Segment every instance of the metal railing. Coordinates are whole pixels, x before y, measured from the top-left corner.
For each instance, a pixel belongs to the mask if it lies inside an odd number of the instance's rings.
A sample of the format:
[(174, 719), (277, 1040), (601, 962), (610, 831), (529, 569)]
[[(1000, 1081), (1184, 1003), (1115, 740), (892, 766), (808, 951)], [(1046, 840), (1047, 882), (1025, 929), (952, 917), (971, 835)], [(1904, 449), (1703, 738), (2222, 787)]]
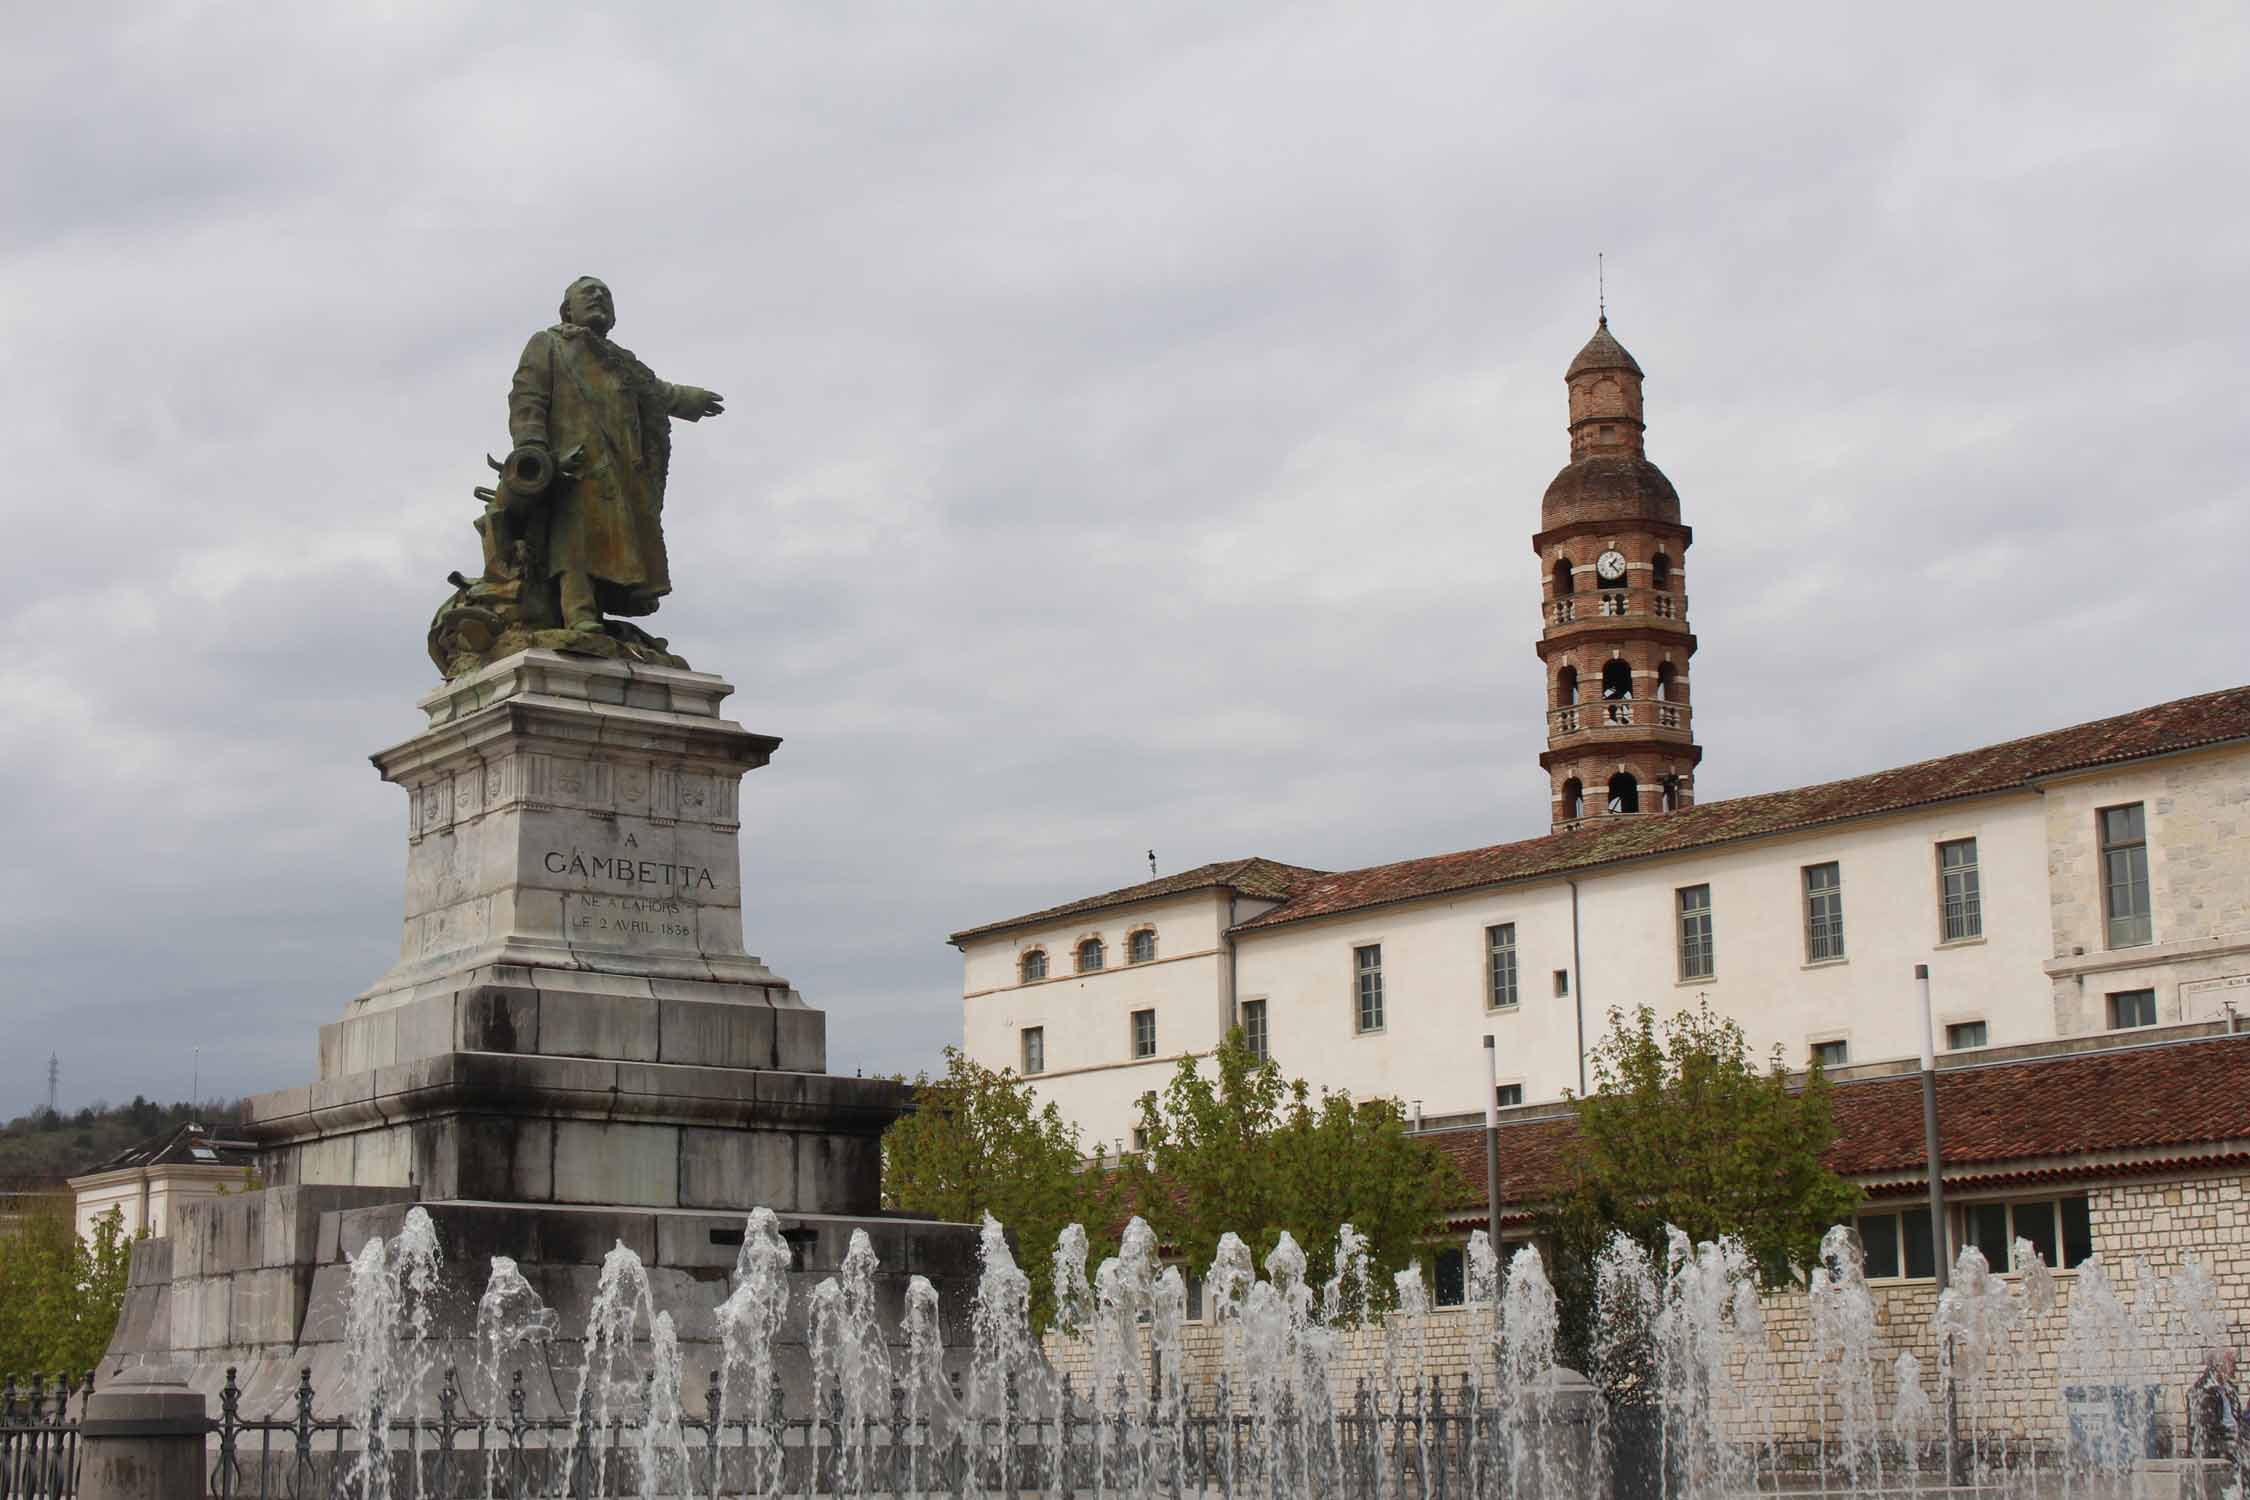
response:
[[(217, 1500), (280, 1497), (296, 1500), (459, 1500), (509, 1497), (909, 1495), (1324, 1495), (1346, 1500), (1466, 1500), (1502, 1493), (1510, 1467), (1499, 1410), (1478, 1398), (1465, 1375), (1451, 1393), (1437, 1378), (1383, 1401), (1361, 1380), (1343, 1410), (1303, 1411), (1288, 1394), (1271, 1413), (1233, 1398), (1223, 1377), (1203, 1405), (1187, 1398), (1177, 1410), (1132, 1406), (1123, 1388), (1101, 1409), (1062, 1381), (1060, 1402), (1036, 1415), (1009, 1384), (1004, 1418), (930, 1420), (910, 1414), (904, 1389), (892, 1387), (888, 1413), (848, 1415), (840, 1388), (830, 1387), (822, 1416), (784, 1416), (778, 1389), (766, 1413), (726, 1412), (715, 1372), (697, 1415), (652, 1434), (639, 1416), (529, 1417), (521, 1371), (512, 1378), (501, 1414), (472, 1411), (453, 1370), (445, 1371), (433, 1417), (319, 1416), (308, 1367), (287, 1411), (245, 1416), (235, 1370), (230, 1367), (212, 1426), (207, 1494)], [(34, 1383), (26, 1399), (9, 1383), (0, 1399), (0, 1500), (66, 1500), (79, 1494), (79, 1423), (93, 1379), (80, 1385)], [(1584, 1452), (1584, 1415), (1559, 1412), (1540, 1434), (1556, 1454)]]
[(91, 1372), (80, 1383), (65, 1375), (57, 1375), (51, 1392), (44, 1375), (33, 1375), (20, 1391), (13, 1376), (0, 1382), (0, 1500), (62, 1500), (77, 1493), (80, 1454), (78, 1428), (86, 1397), (94, 1390)]

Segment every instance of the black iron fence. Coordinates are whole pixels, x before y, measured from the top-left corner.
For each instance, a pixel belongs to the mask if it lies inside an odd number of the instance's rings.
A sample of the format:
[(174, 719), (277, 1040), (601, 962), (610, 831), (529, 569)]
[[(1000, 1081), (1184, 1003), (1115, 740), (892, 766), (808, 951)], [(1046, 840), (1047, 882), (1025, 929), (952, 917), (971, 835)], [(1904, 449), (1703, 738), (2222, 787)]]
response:
[[(829, 1390), (822, 1415), (785, 1417), (778, 1399), (762, 1414), (725, 1411), (716, 1378), (701, 1399), (702, 1412), (652, 1430), (639, 1416), (530, 1417), (520, 1372), (493, 1413), (472, 1410), (453, 1371), (444, 1375), (433, 1416), (318, 1416), (309, 1370), (303, 1372), (290, 1410), (247, 1416), (231, 1369), (207, 1441), (210, 1497), (302, 1500), (513, 1500), (517, 1497), (914, 1495), (1248, 1497), (1322, 1495), (1347, 1500), (1464, 1500), (1532, 1492), (1531, 1476), (1559, 1482), (1585, 1451), (1582, 1416), (1561, 1417), (1532, 1434), (1540, 1453), (1503, 1441), (1503, 1415), (1462, 1384), (1451, 1391), (1437, 1381), (1382, 1401), (1361, 1382), (1342, 1411), (1306, 1412), (1287, 1396), (1270, 1412), (1233, 1398), (1223, 1380), (1209, 1399), (1168, 1413), (1111, 1399), (1103, 1410), (1065, 1384), (1052, 1413), (1031, 1416), (1010, 1390), (1006, 1416), (976, 1420), (918, 1418), (895, 1387), (886, 1412), (848, 1413), (840, 1390)], [(92, 1378), (0, 1389), (0, 1500), (65, 1500), (78, 1494), (79, 1426)]]
[(78, 1425), (86, 1398), (93, 1391), (93, 1377), (90, 1373), (79, 1382), (68, 1376), (57, 1376), (50, 1392), (44, 1375), (35, 1375), (21, 1390), (12, 1376), (0, 1382), (0, 1500), (59, 1500), (76, 1495), (80, 1455)]

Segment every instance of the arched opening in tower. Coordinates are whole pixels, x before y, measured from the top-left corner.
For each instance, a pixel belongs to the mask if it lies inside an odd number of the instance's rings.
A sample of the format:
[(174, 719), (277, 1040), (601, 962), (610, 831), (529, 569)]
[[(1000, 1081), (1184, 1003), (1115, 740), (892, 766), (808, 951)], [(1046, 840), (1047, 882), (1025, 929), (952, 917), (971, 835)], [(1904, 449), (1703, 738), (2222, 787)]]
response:
[(1665, 662), (1659, 665), (1657, 676), (1658, 697), (1660, 702), (1669, 703), (1678, 703), (1676, 684), (1676, 671), (1672, 663)]
[(1567, 596), (1574, 591), (1574, 572), (1571, 560), (1566, 556), (1557, 558), (1553, 567), (1553, 591), (1558, 596)]
[(1675, 774), (1669, 774), (1664, 777), (1662, 784), (1662, 809), (1666, 812), (1678, 811), (1681, 805), (1681, 779)]
[(1577, 705), (1580, 701), (1578, 674), (1575, 666), (1565, 665), (1557, 675), (1557, 705), (1565, 707)]
[(1637, 782), (1630, 772), (1618, 772), (1610, 778), (1608, 792), (1608, 810), (1612, 813), (1635, 813), (1639, 812)]
[(1671, 562), (1667, 554), (1660, 551), (1653, 556), (1651, 567), (1651, 588), (1659, 592), (1668, 591), (1671, 584)]
[(1630, 700), (1633, 696), (1631, 665), (1621, 659), (1613, 658), (1604, 664), (1602, 675), (1602, 696), (1605, 701)]
[(1579, 778), (1573, 777), (1565, 781), (1562, 790), (1562, 818), (1567, 821), (1576, 820), (1583, 816), (1583, 787)]

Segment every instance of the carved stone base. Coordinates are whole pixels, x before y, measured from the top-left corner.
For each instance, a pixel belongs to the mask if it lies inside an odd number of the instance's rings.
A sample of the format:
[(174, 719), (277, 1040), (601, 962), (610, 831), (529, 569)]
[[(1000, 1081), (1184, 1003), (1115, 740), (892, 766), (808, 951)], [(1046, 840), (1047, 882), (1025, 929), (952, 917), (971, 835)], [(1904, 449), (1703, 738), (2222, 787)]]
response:
[(373, 757), (380, 772), (409, 792), (407, 900), (399, 961), (350, 1006), (347, 1019), (498, 983), (547, 992), (603, 993), (626, 999), (735, 1000), (771, 1009), (803, 1006), (788, 984), (744, 949), (738, 837), (739, 777), (766, 762), (780, 740), (747, 731), (718, 713), (732, 686), (713, 675), (529, 650), (447, 684), (421, 701), (431, 723), (424, 732)]

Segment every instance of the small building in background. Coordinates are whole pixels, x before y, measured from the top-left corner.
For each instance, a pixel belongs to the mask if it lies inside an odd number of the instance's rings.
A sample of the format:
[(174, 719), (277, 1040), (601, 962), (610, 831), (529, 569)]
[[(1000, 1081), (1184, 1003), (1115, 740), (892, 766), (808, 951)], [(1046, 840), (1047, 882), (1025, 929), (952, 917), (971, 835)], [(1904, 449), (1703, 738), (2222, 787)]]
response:
[(67, 1180), (75, 1199), (75, 1222), (81, 1238), (90, 1238), (97, 1218), (114, 1208), (121, 1211), (124, 1236), (129, 1239), (145, 1230), (150, 1237), (167, 1236), (178, 1203), (243, 1190), (251, 1183), (257, 1148), (247, 1140), (230, 1138), (211, 1127), (190, 1122), (170, 1134), (138, 1144), (90, 1171)]

